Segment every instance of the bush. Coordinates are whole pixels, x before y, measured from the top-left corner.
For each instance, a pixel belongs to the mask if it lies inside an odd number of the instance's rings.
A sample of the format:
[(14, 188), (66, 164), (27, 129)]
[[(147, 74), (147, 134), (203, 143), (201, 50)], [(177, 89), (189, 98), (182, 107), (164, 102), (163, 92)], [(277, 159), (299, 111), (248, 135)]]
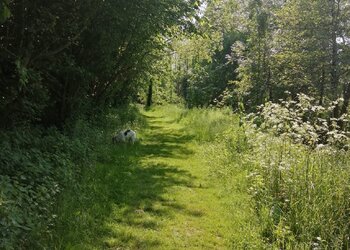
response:
[(350, 125), (349, 121), (349, 117), (346, 113), (339, 117), (334, 117), (334, 110), (340, 105), (341, 99), (331, 103), (327, 108), (316, 104), (314, 99), (303, 94), (298, 94), (298, 100), (296, 101), (291, 100), (287, 101), (281, 100), (281, 104), (269, 102), (261, 106), (259, 111), (256, 113), (248, 116), (262, 131), (269, 131), (277, 135), (283, 135), (287, 136), (297, 143), (302, 143), (314, 147), (326, 144), (335, 146), (339, 148), (349, 148), (349, 134), (348, 130)]
[(25, 248), (36, 237), (43, 233), (49, 232), (50, 228), (53, 224), (55, 216), (50, 211), (58, 195), (67, 184), (73, 182), (80, 171), (78, 167), (89, 161), (90, 149), (87, 143), (81, 138), (70, 138), (64, 135), (55, 129), (46, 130), (38, 128), (27, 129), (23, 128), (11, 131), (1, 132), (0, 137), (0, 160), (1, 164), (0, 175), (0, 195), (1, 199), (0, 208), (1, 219), (0, 228), (1, 233), (0, 248), (9, 249)]
[(124, 107), (117, 110), (112, 110), (108, 115), (102, 114), (91, 121), (83, 120), (78, 120), (66, 126), (65, 133), (54, 128), (47, 129), (41, 128), (20, 128), (10, 131), (0, 131), (0, 249), (36, 249), (41, 248), (39, 245), (43, 238), (50, 238), (55, 221), (54, 207), (60, 194), (67, 188), (73, 189), (79, 186), (79, 178), (84, 170), (92, 165), (96, 159), (108, 159), (108, 152), (112, 131), (129, 126), (137, 126), (144, 121), (138, 114), (137, 107)]

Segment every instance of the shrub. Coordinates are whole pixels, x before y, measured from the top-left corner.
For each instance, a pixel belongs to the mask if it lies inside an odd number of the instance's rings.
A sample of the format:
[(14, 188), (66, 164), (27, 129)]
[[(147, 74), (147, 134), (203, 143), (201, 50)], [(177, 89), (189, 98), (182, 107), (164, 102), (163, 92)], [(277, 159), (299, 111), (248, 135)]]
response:
[(89, 160), (90, 150), (87, 143), (83, 142), (83, 138), (70, 138), (64, 135), (55, 129), (46, 130), (38, 128), (22, 128), (11, 131), (1, 132), (0, 157), (1, 166), (0, 173), (0, 195), (1, 199), (0, 208), (1, 219), (0, 228), (1, 233), (0, 248), (10, 249), (14, 248), (25, 248), (36, 237), (40, 234), (49, 232), (50, 228), (53, 224), (55, 216), (50, 211), (58, 195), (66, 185), (76, 179), (76, 175), (80, 172), (78, 167)]
[(96, 159), (108, 160), (108, 152), (112, 131), (127, 126), (137, 126), (144, 121), (138, 114), (137, 107), (124, 107), (117, 110), (112, 110), (108, 115), (104, 114), (89, 121), (81, 119), (66, 125), (64, 133), (54, 128), (47, 129), (36, 127), (18, 128), (11, 131), (0, 131), (0, 249), (36, 249), (41, 248), (39, 245), (43, 238), (50, 238), (57, 215), (54, 214), (54, 207), (60, 194), (64, 192), (64, 188), (77, 188), (82, 171), (92, 165)]
[(350, 125), (349, 120), (349, 115), (345, 114), (339, 117), (333, 117), (334, 111), (342, 100), (340, 99), (335, 102), (333, 102), (327, 107), (316, 105), (314, 99), (303, 94), (298, 94), (298, 100), (296, 101), (291, 100), (287, 101), (281, 100), (281, 104), (277, 103), (268, 102), (261, 106), (257, 113), (248, 115), (248, 119), (251, 119), (262, 131), (269, 131), (276, 135), (282, 135), (287, 136), (293, 140), (294, 142), (301, 143), (314, 147), (321, 145), (327, 144), (335, 146), (339, 148), (349, 148), (349, 134), (348, 130)]

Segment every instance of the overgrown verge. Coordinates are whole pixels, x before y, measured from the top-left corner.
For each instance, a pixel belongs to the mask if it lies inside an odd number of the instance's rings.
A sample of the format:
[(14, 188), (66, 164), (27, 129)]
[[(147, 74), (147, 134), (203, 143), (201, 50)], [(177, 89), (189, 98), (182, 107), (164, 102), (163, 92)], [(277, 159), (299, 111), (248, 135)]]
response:
[[(220, 180), (228, 195), (233, 190), (241, 189), (249, 193), (261, 227), (260, 234), (269, 248), (288, 249), (347, 249), (349, 245), (350, 230), (349, 223), (349, 184), (350, 176), (349, 172), (350, 152), (339, 148), (339, 144), (316, 146), (319, 144), (301, 144), (305, 141), (297, 142), (287, 134), (274, 132), (273, 126), (267, 131), (265, 126), (261, 131), (250, 123), (240, 124), (238, 117), (234, 118), (225, 111), (217, 110), (185, 110), (183, 120), (188, 126), (188, 131), (192, 131), (201, 142), (205, 138), (211, 138), (203, 148), (203, 155), (211, 169), (211, 173)], [(225, 124), (219, 120), (226, 120), (228, 125), (224, 125), (219, 129), (210, 129), (210, 124)], [(308, 138), (306, 133), (301, 134), (296, 138)], [(273, 121), (272, 117), (265, 117), (265, 121)], [(329, 136), (335, 133), (333, 128)], [(272, 113), (276, 114), (276, 108)], [(304, 124), (298, 124), (302, 128)], [(341, 146), (345, 145), (342, 140)], [(277, 125), (276, 129), (282, 127)], [(254, 244), (249, 246), (254, 248)]]
[(249, 147), (238, 160), (246, 167), (250, 169), (250, 173), (248, 177), (250, 184), (250, 193), (255, 198), (256, 210), (264, 224), (264, 237), (271, 243), (280, 248), (290, 248), (337, 249), (348, 248), (350, 232), (349, 223), (349, 182), (350, 178), (349, 169), (350, 155), (348, 151), (338, 150), (330, 147), (314, 150), (304, 145), (294, 144), (287, 138), (283, 137), (277, 138), (268, 134), (249, 129), (246, 133)]
[(136, 107), (125, 107), (110, 112), (92, 120), (81, 120), (66, 128), (63, 132), (53, 128), (46, 129), (38, 127), (24, 127), (9, 131), (0, 131), (0, 161), (1, 165), (0, 172), (0, 249), (39, 249), (43, 238), (49, 238), (57, 216), (52, 208), (57, 204), (57, 199), (67, 188), (71, 189), (79, 186), (79, 178), (82, 172), (91, 167), (96, 160), (103, 157), (104, 150), (110, 143), (110, 136), (113, 130), (117, 130), (123, 127), (141, 122)]

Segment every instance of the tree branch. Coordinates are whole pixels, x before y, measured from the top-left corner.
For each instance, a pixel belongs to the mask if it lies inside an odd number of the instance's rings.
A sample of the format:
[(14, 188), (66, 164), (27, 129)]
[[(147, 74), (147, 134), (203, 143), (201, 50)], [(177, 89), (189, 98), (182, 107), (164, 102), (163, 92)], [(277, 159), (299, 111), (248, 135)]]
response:
[(46, 53), (44, 54), (40, 54), (32, 59), (31, 62), (35, 62), (37, 60), (44, 58), (51, 57), (61, 52), (69, 47), (73, 42), (77, 40), (80, 36), (87, 28), (87, 26), (84, 26), (76, 35), (65, 44), (54, 50)]

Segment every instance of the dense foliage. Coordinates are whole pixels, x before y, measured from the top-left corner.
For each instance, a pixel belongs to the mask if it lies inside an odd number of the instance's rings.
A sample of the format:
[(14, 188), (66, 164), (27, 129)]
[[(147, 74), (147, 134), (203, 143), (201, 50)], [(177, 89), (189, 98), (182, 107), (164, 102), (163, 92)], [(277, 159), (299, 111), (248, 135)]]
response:
[[(4, 249), (25, 248), (34, 243), (38, 236), (43, 236), (49, 233), (54, 223), (55, 216), (52, 212), (52, 208), (57, 198), (57, 196), (67, 184), (71, 183), (75, 180), (82, 167), (89, 167), (91, 158), (91, 145), (89, 145), (84, 137), (68, 137), (63, 135), (54, 129), (44, 132), (38, 128), (30, 131), (23, 129), (1, 134), (1, 151), (0, 160), (1, 164), (0, 175), (0, 185), (1, 189), (0, 194), (0, 216), (1, 220), (0, 227), (0, 248)], [(90, 136), (93, 134), (84, 128), (80, 128)]]
[(203, 12), (202, 22), (197, 23), (201, 36), (194, 36), (174, 42), (174, 64), (179, 67), (173, 67), (178, 79), (179, 92), (190, 106), (228, 105), (238, 108), (238, 103), (243, 102), (247, 110), (255, 110), (255, 107), (269, 101), (276, 102), (291, 96), (294, 101), (301, 92), (313, 98), (321, 105), (329, 105), (339, 98), (343, 98), (343, 102), (339, 102), (331, 116), (337, 119), (348, 111), (350, 95), (350, 56), (349, 37), (350, 25), (348, 21), (350, 7), (347, 1), (335, 0), (330, 1), (320, 0), (311, 2), (306, 0), (286, 1), (275, 0), (271, 1), (254, 0), (244, 1), (229, 0), (225, 1), (212, 0), (207, 2)]
[[(79, 185), (80, 174), (98, 158), (103, 161), (109, 157), (102, 148), (110, 141), (110, 131), (126, 126), (135, 128), (141, 121), (135, 108), (120, 109), (126, 103), (137, 102), (148, 105), (183, 102), (188, 109), (169, 108), (186, 127), (186, 131), (203, 144), (203, 154), (211, 168), (213, 176), (222, 178), (224, 187), (231, 190), (239, 177), (244, 180), (240, 188), (248, 190), (263, 228), (259, 233), (269, 247), (283, 249), (314, 248), (347, 249), (349, 245), (349, 173), (350, 33), (350, 4), (344, 0), (246, 0), (142, 0), (138, 1), (118, 0), (59, 0), (55, 1), (35, 0), (0, 0), (0, 248), (8, 249), (43, 248), (39, 244), (50, 238), (56, 217), (52, 208), (64, 188)], [(246, 243), (242, 241), (240, 247), (263, 248), (255, 242)]]
[(91, 122), (80, 120), (74, 123), (74, 126), (69, 129), (69, 133), (63, 134), (55, 128), (43, 129), (39, 127), (27, 129), (23, 127), (11, 131), (1, 132), (0, 155), (0, 249), (38, 249), (43, 247), (39, 245), (45, 238), (50, 242), (56, 217), (54, 207), (60, 194), (67, 189), (74, 190), (78, 188), (81, 174), (91, 168), (96, 161), (100, 159), (106, 160), (105, 152), (111, 141), (112, 133), (127, 126), (137, 129), (142, 120), (135, 107), (125, 107), (111, 111), (107, 116), (103, 114)]
[(159, 50), (163, 48), (167, 36), (171, 35), (171, 26), (180, 25), (184, 30), (192, 26), (190, 18), (198, 1), (175, 1), (165, 0), (160, 2), (152, 0), (138, 1), (98, 1), (94, 0), (84, 1), (55, 1), (54, 3), (41, 0), (33, 1), (6, 1), (1, 5), (6, 6), (0, 30), (0, 65), (1, 99), (0, 103), (1, 127), (7, 128), (28, 122), (40, 123), (46, 125), (62, 126), (69, 119), (83, 113), (90, 114), (110, 105), (123, 103), (131, 99), (135, 99), (141, 87), (141, 79), (147, 80), (147, 74), (150, 70)]
[(349, 114), (344, 114), (338, 118), (330, 118), (336, 108), (342, 100), (338, 100), (327, 107), (322, 106), (317, 104), (314, 98), (311, 98), (303, 94), (298, 94), (298, 98), (297, 101), (287, 100), (277, 103), (268, 102), (261, 106), (259, 108), (258, 112), (248, 115), (248, 119), (251, 119), (261, 131), (269, 131), (279, 136), (285, 136), (291, 138), (294, 142), (306, 144), (313, 148), (317, 147), (321, 147), (326, 144), (345, 149), (349, 149)]

